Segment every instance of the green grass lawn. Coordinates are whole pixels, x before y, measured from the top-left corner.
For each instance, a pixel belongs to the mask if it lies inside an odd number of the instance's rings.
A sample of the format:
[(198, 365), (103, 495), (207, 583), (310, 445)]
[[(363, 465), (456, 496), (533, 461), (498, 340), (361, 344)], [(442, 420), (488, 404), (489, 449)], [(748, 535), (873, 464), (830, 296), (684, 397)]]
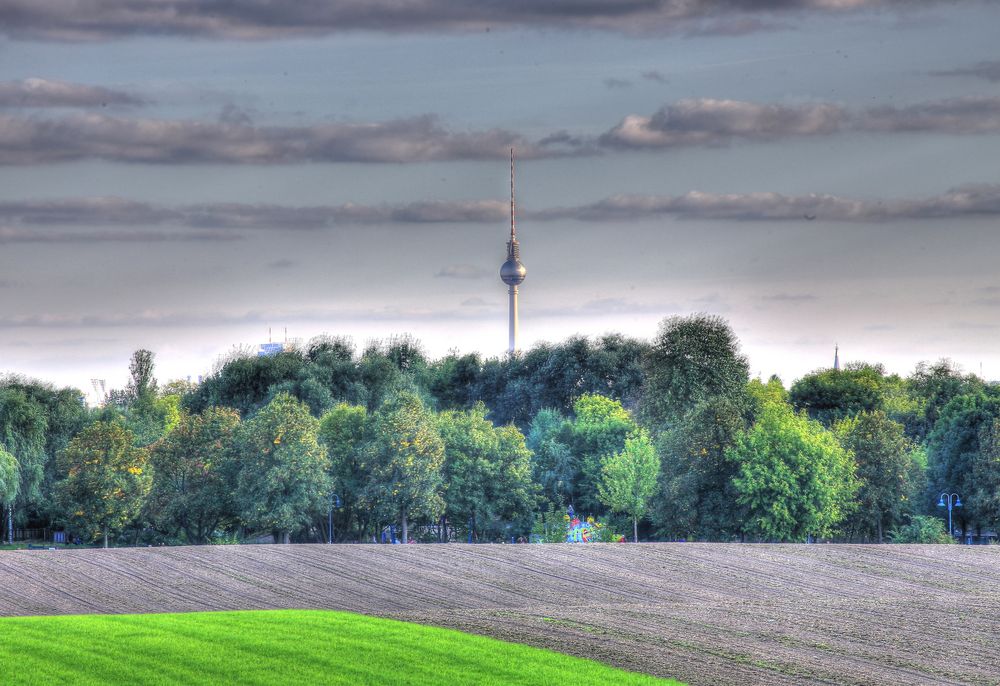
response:
[(241, 684), (448, 685), (485, 684), (664, 685), (678, 683), (617, 670), (602, 664), (530, 647), (443, 629), (340, 612), (286, 610), (134, 615), (101, 615), (0, 618), (0, 682), (6, 686), (25, 684)]

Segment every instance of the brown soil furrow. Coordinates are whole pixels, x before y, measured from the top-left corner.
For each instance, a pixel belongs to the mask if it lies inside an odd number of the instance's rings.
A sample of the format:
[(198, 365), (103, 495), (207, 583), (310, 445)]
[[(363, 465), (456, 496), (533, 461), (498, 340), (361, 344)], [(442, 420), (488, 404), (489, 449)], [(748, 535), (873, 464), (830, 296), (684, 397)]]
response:
[(720, 545), (687, 543), (637, 545), (438, 545), (382, 546), (370, 545), (234, 546), (105, 550), (0, 552), (0, 615), (148, 612), (272, 608), (331, 608), (408, 619), (528, 643), (700, 685), (743, 684), (966, 684), (1000, 686), (1000, 618), (994, 609), (1000, 596), (1000, 549), (950, 546)]

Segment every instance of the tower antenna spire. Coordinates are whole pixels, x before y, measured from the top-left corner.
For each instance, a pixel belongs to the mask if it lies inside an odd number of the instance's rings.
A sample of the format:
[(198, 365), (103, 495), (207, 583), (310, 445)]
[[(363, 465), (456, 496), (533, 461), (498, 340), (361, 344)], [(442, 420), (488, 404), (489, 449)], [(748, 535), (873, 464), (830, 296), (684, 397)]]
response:
[(514, 148), (511, 146), (510, 153), (510, 209), (511, 231), (511, 239), (512, 241), (516, 240), (515, 211), (514, 180)]

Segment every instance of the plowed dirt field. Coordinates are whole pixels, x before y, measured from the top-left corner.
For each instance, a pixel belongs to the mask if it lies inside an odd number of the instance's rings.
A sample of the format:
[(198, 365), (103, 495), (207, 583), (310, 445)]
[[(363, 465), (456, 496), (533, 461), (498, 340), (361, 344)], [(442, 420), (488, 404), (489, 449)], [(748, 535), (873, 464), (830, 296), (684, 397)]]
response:
[(450, 627), (552, 649), (698, 685), (741, 684), (1000, 684), (1000, 547), (684, 544), (624, 545), (227, 546), (104, 550), (0, 552), (0, 615), (108, 613), (286, 608), (325, 608), (355, 611)]

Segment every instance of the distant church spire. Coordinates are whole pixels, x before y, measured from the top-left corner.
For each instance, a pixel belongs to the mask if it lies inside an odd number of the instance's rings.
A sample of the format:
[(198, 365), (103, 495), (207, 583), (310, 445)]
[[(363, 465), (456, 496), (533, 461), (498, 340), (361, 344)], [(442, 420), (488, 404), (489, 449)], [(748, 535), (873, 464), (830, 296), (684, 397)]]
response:
[(835, 345), (835, 353), (834, 364), (833, 368), (836, 372), (840, 370), (839, 353), (839, 345)]

